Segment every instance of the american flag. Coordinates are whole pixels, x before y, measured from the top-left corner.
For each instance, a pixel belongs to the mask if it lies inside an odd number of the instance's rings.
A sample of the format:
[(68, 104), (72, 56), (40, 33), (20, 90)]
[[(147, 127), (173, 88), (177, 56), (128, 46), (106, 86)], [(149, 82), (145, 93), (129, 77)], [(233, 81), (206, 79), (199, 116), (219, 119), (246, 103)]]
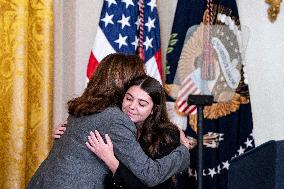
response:
[(162, 70), (160, 42), (160, 34), (159, 23), (156, 0), (105, 0), (102, 8), (99, 25), (89, 60), (87, 71), (87, 77), (90, 78), (99, 62), (108, 54), (117, 52), (129, 54), (138, 54), (139, 43), (141, 48), (143, 48), (143, 56), (146, 66), (147, 74), (155, 78), (161, 82)]
[(197, 109), (195, 105), (190, 105), (187, 103), (187, 99), (190, 94), (193, 95), (197, 95), (201, 94), (201, 93), (197, 86), (194, 82), (191, 77), (191, 75), (188, 75), (182, 82), (181, 89), (179, 90), (176, 102), (177, 108), (178, 111), (185, 114), (195, 114), (197, 113)]

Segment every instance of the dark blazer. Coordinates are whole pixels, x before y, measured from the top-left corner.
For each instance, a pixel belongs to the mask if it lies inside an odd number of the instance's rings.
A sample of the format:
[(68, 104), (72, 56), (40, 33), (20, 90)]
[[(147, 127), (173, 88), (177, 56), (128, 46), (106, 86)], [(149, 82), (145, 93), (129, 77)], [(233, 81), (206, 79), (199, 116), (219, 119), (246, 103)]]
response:
[(182, 144), (170, 154), (161, 159), (153, 160), (146, 155), (136, 140), (136, 128), (132, 121), (117, 107), (109, 107), (102, 112), (87, 116), (77, 117), (69, 116), (67, 128), (64, 134), (61, 138), (55, 141), (49, 155), (43, 162), (32, 178), (27, 188), (32, 189), (68, 189), (72, 188), (85, 189), (90, 189), (95, 188), (100, 189), (104, 188), (104, 181), (109, 170), (102, 161), (86, 147), (85, 143), (90, 131), (98, 130), (102, 136), (107, 133), (112, 139), (114, 147), (114, 151), (118, 159), (144, 183), (148, 186), (154, 186), (166, 180), (175, 173), (180, 171), (189, 166), (189, 160), (190, 156), (186, 147)]

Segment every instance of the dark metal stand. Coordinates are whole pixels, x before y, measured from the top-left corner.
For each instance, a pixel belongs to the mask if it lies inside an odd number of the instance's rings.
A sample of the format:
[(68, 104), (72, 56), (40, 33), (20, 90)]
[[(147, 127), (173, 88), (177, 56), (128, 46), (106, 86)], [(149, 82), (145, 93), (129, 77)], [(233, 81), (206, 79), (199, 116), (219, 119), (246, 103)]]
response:
[(203, 183), (203, 110), (204, 106), (212, 105), (213, 101), (213, 96), (211, 95), (189, 95), (188, 98), (188, 104), (197, 106), (198, 116), (197, 140), (198, 156), (197, 176), (197, 181), (198, 189), (202, 189)]

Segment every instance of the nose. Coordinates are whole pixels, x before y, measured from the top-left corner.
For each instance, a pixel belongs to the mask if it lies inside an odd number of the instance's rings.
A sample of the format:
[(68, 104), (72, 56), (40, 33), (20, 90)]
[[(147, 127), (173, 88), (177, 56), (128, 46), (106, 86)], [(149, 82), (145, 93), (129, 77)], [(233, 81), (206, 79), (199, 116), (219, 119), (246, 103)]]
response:
[(136, 104), (138, 104), (134, 101), (132, 101), (129, 105), (130, 110), (131, 109), (135, 109), (136, 108)]

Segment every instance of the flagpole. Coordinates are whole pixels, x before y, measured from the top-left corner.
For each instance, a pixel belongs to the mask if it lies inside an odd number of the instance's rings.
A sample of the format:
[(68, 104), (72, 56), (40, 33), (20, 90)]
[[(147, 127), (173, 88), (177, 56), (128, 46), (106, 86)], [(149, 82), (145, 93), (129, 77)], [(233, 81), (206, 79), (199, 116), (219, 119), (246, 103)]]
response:
[(213, 96), (211, 95), (189, 95), (187, 101), (189, 105), (197, 105), (198, 117), (197, 140), (198, 159), (197, 174), (197, 183), (198, 189), (204, 189), (202, 188), (203, 186), (203, 118), (204, 118), (203, 114), (203, 110), (204, 106), (207, 106), (212, 105), (213, 101)]
[[(198, 189), (203, 189), (203, 122), (204, 116), (203, 112), (204, 106), (207, 106), (212, 105), (214, 97), (211, 95), (189, 95), (188, 100), (188, 104), (193, 104), (197, 106), (198, 119), (197, 136), (198, 159), (197, 174), (197, 183)], [(201, 76), (202, 80), (206, 81), (209, 80), (214, 80), (215, 74), (214, 64), (213, 57), (213, 49), (211, 46), (211, 41), (210, 24), (211, 26), (213, 21), (212, 0), (207, 0), (207, 11), (205, 23), (203, 45), (204, 50), (203, 55), (203, 63), (201, 67)]]
[(200, 105), (202, 106), (197, 105), (198, 119), (197, 135), (197, 139), (198, 157), (197, 175), (197, 177), (198, 189), (202, 189), (203, 183), (203, 110), (204, 106)]
[(139, 36), (138, 53), (139, 57), (144, 61), (145, 61), (145, 57), (143, 45), (144, 39), (144, 0), (139, 0)]

